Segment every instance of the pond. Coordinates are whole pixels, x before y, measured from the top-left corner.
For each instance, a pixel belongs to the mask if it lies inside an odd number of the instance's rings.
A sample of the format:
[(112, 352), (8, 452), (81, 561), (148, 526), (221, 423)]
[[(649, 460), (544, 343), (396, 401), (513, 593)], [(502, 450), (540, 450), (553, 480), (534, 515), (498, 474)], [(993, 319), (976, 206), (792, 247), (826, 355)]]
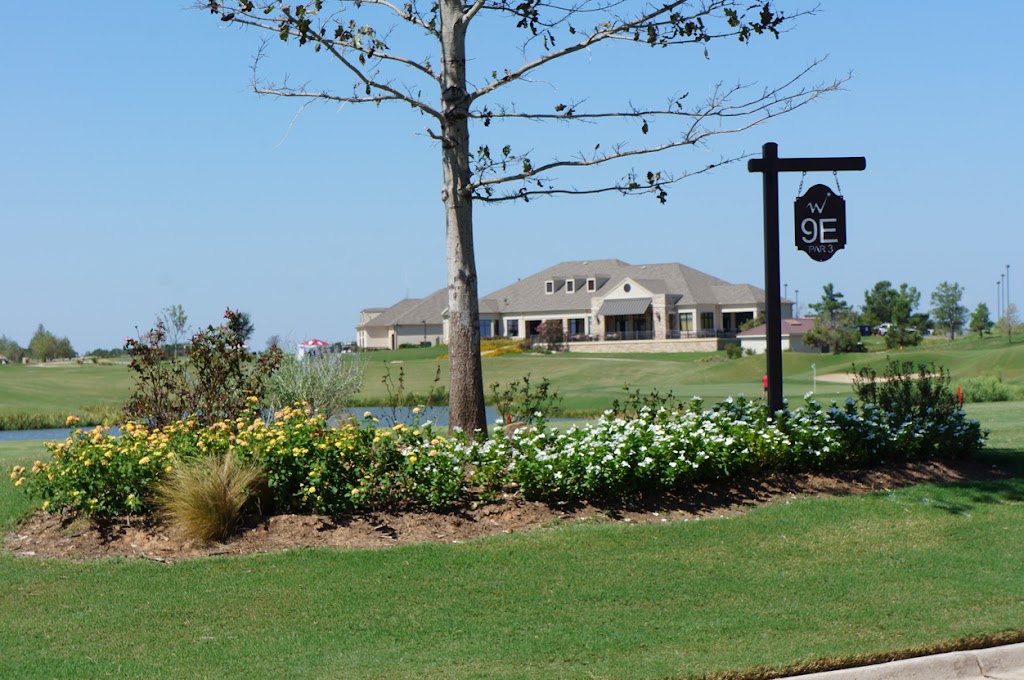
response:
[[(448, 407), (422, 407), (420, 413), (414, 414), (411, 407), (352, 407), (346, 410), (357, 420), (362, 420), (364, 413), (368, 411), (379, 420), (380, 426), (391, 426), (398, 423), (411, 424), (418, 419), (421, 424), (429, 421), (439, 427), (448, 427)], [(0, 442), (9, 441), (44, 440), (64, 440), (73, 430), (69, 428), (57, 428), (55, 429), (27, 430), (0, 430)], [(492, 405), (485, 408), (486, 420), (489, 426), (494, 424), (499, 418), (497, 411)], [(119, 432), (118, 428), (111, 428), (110, 433), (116, 436)], [(81, 428), (87, 430), (92, 428)]]
[[(0, 430), (0, 442), (9, 441), (60, 440), (66, 439), (73, 430), (70, 428), (57, 428), (55, 429), (23, 430)], [(110, 433), (116, 436), (119, 434), (119, 429), (115, 427), (110, 429)], [(81, 428), (86, 430), (92, 428)]]

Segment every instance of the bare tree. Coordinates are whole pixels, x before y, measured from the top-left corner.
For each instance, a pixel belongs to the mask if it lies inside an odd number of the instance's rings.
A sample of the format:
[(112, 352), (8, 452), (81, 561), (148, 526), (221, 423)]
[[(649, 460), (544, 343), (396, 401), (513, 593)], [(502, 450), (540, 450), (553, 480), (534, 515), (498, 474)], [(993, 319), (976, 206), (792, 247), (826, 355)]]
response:
[[(262, 30), (329, 56), (353, 84), (347, 92), (263, 81), (259, 74), (263, 47), (254, 61), (252, 86), (258, 94), (345, 103), (379, 105), (393, 103), (407, 105), (428, 120), (427, 135), (439, 144), (443, 174), (442, 198), (445, 208), (449, 303), (450, 424), (472, 433), (485, 427), (483, 382), (479, 352), (478, 293), (473, 241), (473, 202), (495, 202), (555, 195), (649, 194), (664, 203), (670, 184), (739, 158), (730, 158), (677, 175), (658, 168), (630, 167), (670, 150), (702, 144), (719, 135), (743, 131), (799, 107), (841, 86), (843, 80), (811, 85), (802, 84), (814, 65), (779, 85), (757, 90), (743, 85), (717, 87), (697, 102), (680, 93), (657, 105), (626, 102), (608, 106), (582, 98), (542, 100), (557, 88), (526, 98), (520, 88), (565, 73), (554, 67), (570, 56), (613, 44), (653, 47), (693, 47), (706, 58), (710, 42), (729, 38), (745, 42), (757, 35), (779, 36), (780, 27), (805, 11), (786, 18), (769, 0), (760, 6), (734, 0), (669, 0), (662, 5), (632, 0), (428, 0), (319, 0), (289, 4), (274, 0), (197, 0), (197, 5), (227, 22)], [(512, 148), (515, 133), (497, 123), (561, 121), (587, 131), (589, 142), (569, 151)], [(562, 176), (566, 171), (588, 169), (586, 185), (569, 184)], [(486, 30), (472, 55), (466, 53), (470, 26)], [(487, 143), (470, 146), (470, 122)], [(515, 48), (509, 55), (494, 56), (503, 47)], [(509, 137), (492, 142), (499, 133)]]
[(188, 317), (180, 303), (166, 307), (157, 318), (158, 323), (161, 323), (166, 330), (167, 336), (173, 348), (173, 356), (177, 358), (179, 345), (182, 339), (188, 336)]

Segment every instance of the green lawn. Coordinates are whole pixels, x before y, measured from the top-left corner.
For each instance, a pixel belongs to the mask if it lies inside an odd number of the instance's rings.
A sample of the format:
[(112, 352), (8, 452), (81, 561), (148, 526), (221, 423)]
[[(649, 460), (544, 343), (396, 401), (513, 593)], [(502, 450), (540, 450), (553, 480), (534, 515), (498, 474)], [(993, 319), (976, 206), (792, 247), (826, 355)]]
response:
[[(1024, 478), (1003, 481), (921, 486), (863, 496), (782, 502), (732, 518), (643, 526), (617, 524), (560, 526), (455, 545), (419, 545), (380, 551), (301, 550), (277, 555), (206, 559), (167, 565), (134, 560), (47, 561), (1, 555), (0, 677), (130, 676), (135, 677), (198, 677), (547, 678), (578, 677), (651, 678), (682, 677), (884, 652), (1024, 628), (1024, 532), (1018, 531), (1024, 503)], [(1003, 465), (1024, 463), (1024, 433), (1019, 404), (978, 404), (969, 411), (993, 431), (986, 457)], [(28, 505), (5, 478), (0, 486), (0, 521), (7, 527)], [(38, 443), (0, 444), (0, 463), (30, 463), (44, 452)]]
[[(529, 374), (534, 382), (546, 377), (563, 400), (563, 408), (572, 411), (600, 411), (609, 407), (614, 399), (623, 397), (623, 386), (668, 392), (685, 399), (698, 395), (711, 402), (736, 395), (760, 396), (765, 368), (764, 354), (729, 360), (722, 354), (619, 354), (597, 355), (568, 352), (556, 354), (513, 354), (482, 358), (485, 390), (489, 398), (491, 382), (506, 384)], [(1004, 338), (992, 337), (981, 340), (971, 336), (953, 341), (929, 338), (922, 347), (858, 354), (830, 355), (785, 352), (783, 358), (784, 396), (794, 404), (812, 389), (819, 401), (843, 400), (853, 392), (848, 384), (816, 380), (815, 376), (849, 372), (852, 365), (871, 367), (882, 373), (889, 358), (937, 364), (948, 369), (954, 381), (989, 375), (1009, 383), (1024, 384), (1024, 342), (1007, 345)], [(406, 390), (422, 394), (429, 389), (439, 366), (441, 370), (440, 385), (447, 387), (447, 363), (438, 347), (367, 353), (365, 385), (356, 400), (375, 404), (388, 397), (382, 378), (388, 371), (395, 382), (401, 369), (404, 373)]]
[[(528, 374), (536, 382), (546, 377), (561, 397), (566, 411), (596, 413), (610, 407), (614, 399), (623, 397), (625, 384), (648, 392), (654, 389), (688, 399), (697, 395), (710, 402), (737, 395), (760, 396), (765, 366), (764, 354), (728, 361), (723, 353), (629, 354), (594, 355), (569, 352), (551, 355), (529, 354), (483, 357), (485, 391), (489, 399), (491, 383), (507, 384)], [(812, 389), (820, 401), (842, 400), (853, 393), (847, 384), (814, 380), (814, 376), (848, 372), (852, 364), (883, 370), (888, 357), (937, 364), (948, 368), (954, 381), (987, 375), (1024, 386), (1024, 342), (1008, 345), (1002, 337), (967, 337), (951, 341), (932, 337), (921, 347), (891, 352), (880, 351), (863, 354), (828, 355), (785, 352), (784, 357), (784, 396), (796, 405)], [(0, 365), (0, 417), (15, 413), (80, 414), (85, 407), (122, 405), (132, 390), (132, 376), (125, 365), (77, 364), (73, 363), (37, 366)], [(365, 353), (367, 364), (363, 389), (353, 402), (357, 405), (387, 403), (388, 391), (381, 379), (389, 372), (395, 389), (403, 371), (406, 391), (423, 395), (436, 385), (447, 389), (448, 376), (444, 348), (418, 348)], [(879, 345), (879, 338), (871, 338), (872, 347)], [(441, 376), (434, 382), (439, 367)]]
[(131, 391), (132, 379), (127, 366), (120, 364), (62, 363), (27, 365), (12, 364), (0, 366), (0, 414), (20, 413), (45, 414), (53, 413), (64, 414), (80, 414), (85, 407), (109, 405), (117, 407), (126, 401)]

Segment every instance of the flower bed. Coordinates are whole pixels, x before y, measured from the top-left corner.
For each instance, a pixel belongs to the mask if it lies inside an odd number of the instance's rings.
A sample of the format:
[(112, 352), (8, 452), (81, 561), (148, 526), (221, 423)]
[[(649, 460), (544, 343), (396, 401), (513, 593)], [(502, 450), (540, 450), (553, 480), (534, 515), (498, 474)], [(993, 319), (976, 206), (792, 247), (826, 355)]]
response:
[(266, 483), (262, 511), (342, 515), (381, 510), (445, 510), (504, 491), (519, 491), (528, 499), (620, 500), (668, 491), (683, 492), (690, 484), (734, 478), (751, 478), (768, 473), (831, 470), (905, 460), (969, 456), (984, 445), (985, 432), (961, 410), (926, 409), (911, 416), (886, 412), (874, 405), (851, 401), (826, 408), (811, 400), (801, 409), (783, 409), (770, 420), (762, 400), (728, 399), (707, 409), (699, 398), (679, 410), (644, 405), (628, 420), (607, 412), (596, 424), (562, 431), (548, 428), (542, 419), (532, 426), (508, 434), (500, 424), (481, 442), (462, 435), (443, 436), (428, 422), (384, 428), (367, 414), (363, 421), (329, 429), (324, 419), (300, 407), (283, 409), (268, 424), (254, 407), (238, 419), (201, 427), (192, 418), (155, 429), (128, 422), (116, 438), (103, 428), (75, 431), (66, 441), (49, 445), (53, 460), (11, 470), (12, 482), (44, 501), (44, 508), (77, 511), (100, 517), (151, 513), (154, 485), (179, 465), (197, 456), (228, 454), (261, 467)]

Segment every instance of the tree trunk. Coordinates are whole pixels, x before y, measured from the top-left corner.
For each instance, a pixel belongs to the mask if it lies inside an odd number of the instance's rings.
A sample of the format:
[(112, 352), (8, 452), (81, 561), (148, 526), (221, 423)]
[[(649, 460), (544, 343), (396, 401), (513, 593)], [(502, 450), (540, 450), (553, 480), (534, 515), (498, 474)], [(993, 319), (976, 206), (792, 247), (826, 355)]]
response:
[(450, 388), (449, 399), (449, 430), (459, 428), (470, 434), (486, 429), (480, 345), (478, 286), (474, 254), (472, 200), (469, 184), (471, 179), (465, 51), (465, 28), (461, 3), (457, 0), (442, 0), (440, 4), (442, 44), (442, 108), (445, 118), (442, 139), (443, 186), (442, 193), (446, 216), (446, 246), (448, 277), (449, 353)]

